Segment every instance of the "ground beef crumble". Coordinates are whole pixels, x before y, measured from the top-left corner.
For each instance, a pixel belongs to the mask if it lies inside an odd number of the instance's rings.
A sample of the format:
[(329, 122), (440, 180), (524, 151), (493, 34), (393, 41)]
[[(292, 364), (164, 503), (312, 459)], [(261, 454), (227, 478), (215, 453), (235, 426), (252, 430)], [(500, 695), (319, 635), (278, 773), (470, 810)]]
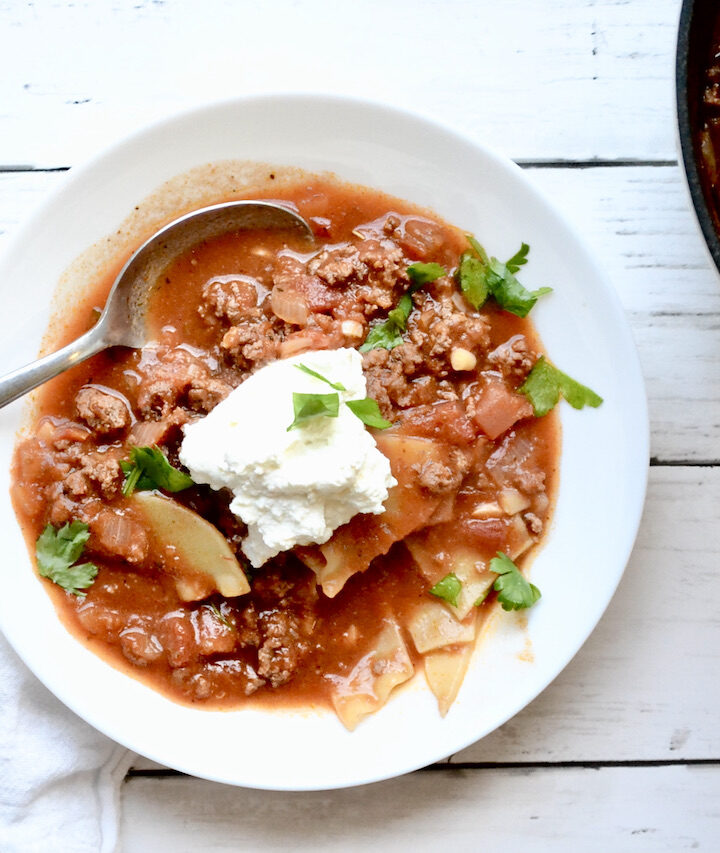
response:
[(131, 414), (126, 401), (112, 393), (92, 386), (80, 388), (76, 398), (76, 406), (79, 418), (86, 422), (91, 429), (100, 434), (105, 434), (124, 429), (130, 424)]
[(141, 379), (137, 389), (137, 399), (140, 412), (146, 417), (158, 416), (163, 417), (169, 416), (178, 406), (185, 404), (192, 409), (206, 414), (232, 390), (232, 386), (213, 375), (212, 370), (202, 359), (182, 347), (157, 347), (149, 361), (140, 367)]
[(258, 652), (258, 675), (269, 680), (273, 687), (277, 687), (289, 681), (297, 667), (308, 644), (301, 642), (301, 635), (298, 626), (298, 619), (290, 612), (278, 610), (263, 611), (259, 617), (259, 627), (262, 639)]
[(537, 360), (538, 356), (530, 350), (524, 335), (516, 335), (501, 344), (489, 353), (487, 357), (488, 363), (501, 371), (503, 375), (515, 377), (520, 380), (525, 380)]
[(237, 324), (248, 316), (253, 316), (257, 310), (259, 283), (251, 280), (247, 276), (236, 280), (226, 281), (210, 281), (204, 288), (201, 302), (198, 310), (201, 316), (209, 321), (225, 321), (231, 324)]

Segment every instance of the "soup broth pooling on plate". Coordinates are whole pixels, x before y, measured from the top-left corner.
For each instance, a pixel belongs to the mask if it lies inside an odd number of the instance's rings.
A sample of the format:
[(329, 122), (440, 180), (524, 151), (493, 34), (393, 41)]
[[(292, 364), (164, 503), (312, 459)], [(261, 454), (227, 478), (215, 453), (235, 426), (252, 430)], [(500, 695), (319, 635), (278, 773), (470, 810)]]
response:
[[(474, 238), (403, 201), (366, 189), (315, 177), (265, 194), (289, 202), (311, 222), (317, 238), (312, 252), (280, 233), (236, 232), (201, 243), (174, 261), (159, 279), (151, 307), (153, 341), (138, 351), (115, 347), (50, 383), (40, 395), (39, 415), (31, 434), (19, 440), (14, 461), (13, 505), (67, 627), (99, 654), (175, 700), (213, 709), (247, 705), (331, 707), (349, 729), (383, 705), (392, 691), (422, 671), (445, 714), (463, 679), (480, 628), (497, 599), (506, 610), (528, 607), (540, 596), (520, 570), (548, 527), (558, 468), (559, 430), (552, 404), (537, 391), (553, 381), (568, 400), (577, 390), (541, 356), (542, 346), (527, 314), (544, 292), (528, 293), (516, 279), (528, 247), (504, 264), (489, 256)], [(381, 513), (359, 513), (337, 527), (327, 541), (297, 545), (253, 567), (243, 549), (248, 527), (231, 509), (232, 491), (195, 482), (179, 459), (185, 433), (250, 378), (280, 359), (297, 358), (307, 373), (314, 353), (345, 349), (360, 351), (367, 395), (357, 412), (394, 476)], [(318, 419), (337, 417), (339, 382), (321, 375), (322, 393), (296, 395), (294, 434), (317, 428)], [(244, 410), (248, 423), (259, 414)]]

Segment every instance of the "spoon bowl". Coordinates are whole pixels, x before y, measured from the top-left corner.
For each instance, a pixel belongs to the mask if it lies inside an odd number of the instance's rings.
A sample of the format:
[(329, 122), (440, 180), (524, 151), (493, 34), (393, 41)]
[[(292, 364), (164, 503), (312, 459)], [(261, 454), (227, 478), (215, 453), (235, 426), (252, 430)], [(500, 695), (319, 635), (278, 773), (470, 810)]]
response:
[(0, 409), (39, 385), (106, 348), (112, 346), (142, 347), (150, 339), (146, 322), (149, 298), (161, 274), (176, 257), (199, 243), (226, 233), (243, 230), (284, 230), (310, 243), (314, 240), (312, 229), (302, 217), (291, 209), (275, 202), (252, 200), (240, 200), (203, 207), (175, 219), (154, 234), (134, 252), (115, 279), (104, 308), (96, 324), (87, 332), (63, 348), (0, 378)]

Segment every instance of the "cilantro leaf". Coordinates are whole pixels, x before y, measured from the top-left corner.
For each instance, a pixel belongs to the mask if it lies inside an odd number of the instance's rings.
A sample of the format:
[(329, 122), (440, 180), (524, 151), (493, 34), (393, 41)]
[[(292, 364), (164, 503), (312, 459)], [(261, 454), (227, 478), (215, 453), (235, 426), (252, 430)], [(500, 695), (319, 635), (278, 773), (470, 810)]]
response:
[(89, 538), (89, 526), (81, 521), (74, 521), (66, 524), (56, 531), (52, 525), (48, 524), (36, 542), (36, 556), (49, 571), (62, 566), (69, 566), (79, 559)]
[(491, 587), (488, 587), (475, 601), (473, 605), (475, 607), (481, 606), (488, 596), (490, 592)]
[(85, 598), (87, 594), (86, 590), (93, 584), (98, 572), (98, 567), (94, 564), (90, 562), (84, 562), (62, 569), (57, 570), (51, 575), (44, 575), (68, 592), (81, 598)]
[(412, 283), (395, 308), (389, 311), (386, 320), (373, 325), (359, 351), (366, 352), (376, 348), (393, 349), (403, 343), (402, 334), (405, 329), (413, 306), (411, 294), (423, 286), (446, 274), (445, 268), (436, 263), (416, 263), (406, 268)]
[(588, 387), (581, 384), (559, 370), (541, 356), (533, 368), (525, 381), (518, 390), (526, 396), (533, 406), (534, 414), (538, 417), (544, 416), (557, 404), (561, 394), (573, 408), (580, 409), (586, 405), (595, 408), (601, 405), (603, 399)]
[(351, 400), (346, 402), (347, 407), (366, 425), (380, 429), (385, 429), (391, 426), (391, 422), (382, 417), (377, 402), (371, 398), (367, 397), (363, 399)]
[(502, 309), (521, 317), (526, 317), (540, 296), (552, 292), (552, 288), (545, 287), (529, 292), (517, 279), (514, 274), (522, 266), (527, 263), (529, 248), (528, 244), (522, 243), (521, 248), (505, 264), (494, 257), (489, 257), (484, 249), (474, 237), (467, 235), (468, 241), (475, 254), (467, 252), (462, 255), (456, 274), (456, 279), (469, 303), (478, 310), (484, 304), (488, 297), (492, 297)]
[(294, 366), (309, 375), (322, 381), (337, 391), (345, 391), (347, 390), (343, 384), (339, 382), (335, 383), (332, 382), (322, 375), (303, 364), (298, 364)]
[(56, 530), (51, 523), (47, 525), (36, 541), (36, 558), (39, 573), (73, 594), (83, 598), (87, 594), (82, 591), (91, 586), (99, 569), (92, 563), (76, 564), (83, 551), (90, 534), (88, 525), (79, 521), (73, 521)]
[(462, 581), (453, 573), (449, 573), (434, 585), (428, 592), (446, 601), (452, 605), (457, 606), (460, 593), (462, 589)]
[(160, 488), (170, 492), (177, 492), (185, 489), (194, 484), (192, 478), (187, 474), (172, 466), (163, 452), (156, 446), (132, 447), (130, 451), (131, 462), (124, 461), (120, 463), (126, 478), (123, 488), (123, 495), (128, 497), (136, 490), (148, 490)]
[(406, 269), (412, 283), (411, 292), (445, 275), (446, 271), (444, 267), (437, 263), (423, 263), (419, 262), (411, 265)]
[(378, 348), (382, 348), (390, 350), (402, 344), (403, 340), (397, 325), (388, 316), (388, 319), (373, 326), (370, 330), (365, 341), (359, 349), (360, 352), (366, 352)]
[(397, 306), (388, 312), (388, 320), (395, 324), (396, 328), (400, 331), (404, 331), (413, 306), (411, 294), (415, 290), (411, 289), (400, 298)]
[(143, 469), (132, 462), (125, 460), (121, 460), (119, 464), (126, 478), (122, 490), (124, 495), (128, 496), (136, 490), (142, 491), (154, 489), (155, 485), (153, 480), (143, 473)]
[(473, 235), (466, 235), (468, 242), (475, 253), (485, 266), (489, 265), (490, 260), (484, 248)]
[(470, 304), (477, 310), (483, 306), (490, 294), (490, 290), (487, 280), (487, 266), (479, 259), (470, 253), (465, 253), (461, 256), (457, 274), (457, 279), (463, 293)]
[(305, 421), (320, 416), (337, 418), (339, 410), (339, 393), (325, 394), (310, 394), (293, 392), (293, 399), (294, 421), (287, 427), (287, 431), (302, 425)]
[(534, 585), (528, 582), (519, 569), (509, 557), (502, 552), (498, 551), (497, 556), (490, 561), (489, 569), (498, 574), (493, 586), (494, 590), (498, 592), (498, 600), (505, 611), (524, 609), (529, 608), (541, 598), (540, 590)]
[(494, 299), (502, 309), (521, 317), (526, 317), (537, 301), (540, 296), (552, 292), (552, 288), (544, 287), (534, 291), (528, 291), (509, 270), (507, 266), (495, 258), (491, 258), (488, 276), (488, 285)]
[(520, 267), (527, 263), (527, 257), (530, 248), (529, 245), (523, 242), (520, 249), (504, 264), (510, 273), (514, 273), (518, 271)]

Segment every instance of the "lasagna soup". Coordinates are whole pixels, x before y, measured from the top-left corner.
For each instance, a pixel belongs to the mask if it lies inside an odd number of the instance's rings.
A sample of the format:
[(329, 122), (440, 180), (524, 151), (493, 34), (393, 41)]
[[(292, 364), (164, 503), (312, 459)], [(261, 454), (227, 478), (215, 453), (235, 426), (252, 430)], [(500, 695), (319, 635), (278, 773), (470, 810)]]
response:
[[(393, 690), (422, 672), (444, 715), (462, 683), (481, 625), (495, 604), (508, 610), (529, 607), (541, 597), (522, 570), (549, 525), (558, 467), (559, 430), (553, 406), (561, 393), (574, 405), (598, 405), (601, 399), (552, 366), (527, 315), (549, 289), (529, 292), (518, 281), (529, 247), (504, 262), (492, 257), (474, 237), (409, 204), (371, 190), (315, 176), (276, 187), (269, 178), (267, 191), (253, 195), (287, 202), (311, 223), (317, 241), (312, 249), (281, 232), (246, 231), (209, 239), (176, 258), (159, 279), (150, 306), (153, 336), (143, 349), (112, 348), (45, 386), (33, 430), (18, 441), (14, 463), (13, 503), (44, 580), (68, 628), (104, 658), (177, 701), (211, 709), (252, 705), (333, 708), (348, 729), (384, 704)], [(78, 318), (77, 334), (92, 325), (90, 314)], [(94, 297), (101, 305), (111, 281)]]

